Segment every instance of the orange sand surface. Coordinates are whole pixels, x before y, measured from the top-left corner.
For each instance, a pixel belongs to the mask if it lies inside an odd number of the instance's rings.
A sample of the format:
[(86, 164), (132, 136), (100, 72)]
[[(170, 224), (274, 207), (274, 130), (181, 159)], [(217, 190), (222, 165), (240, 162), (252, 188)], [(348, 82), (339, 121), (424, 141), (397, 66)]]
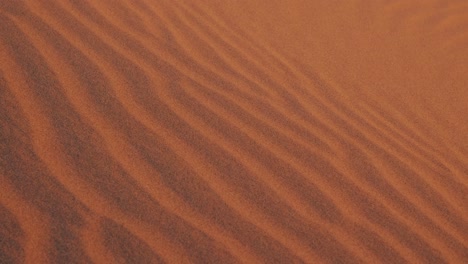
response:
[(468, 0), (58, 0), (0, 0), (0, 263), (468, 263)]

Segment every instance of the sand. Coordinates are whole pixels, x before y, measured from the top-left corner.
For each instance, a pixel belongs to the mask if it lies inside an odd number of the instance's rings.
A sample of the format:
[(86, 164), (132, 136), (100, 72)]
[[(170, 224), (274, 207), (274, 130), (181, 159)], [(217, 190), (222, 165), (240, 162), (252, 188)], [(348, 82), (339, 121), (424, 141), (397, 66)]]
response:
[(212, 0), (119, 0), (0, 0), (0, 263), (468, 263), (468, 3), (464, 0), (331, 1), (319, 0), (234, 0), (230, 1)]

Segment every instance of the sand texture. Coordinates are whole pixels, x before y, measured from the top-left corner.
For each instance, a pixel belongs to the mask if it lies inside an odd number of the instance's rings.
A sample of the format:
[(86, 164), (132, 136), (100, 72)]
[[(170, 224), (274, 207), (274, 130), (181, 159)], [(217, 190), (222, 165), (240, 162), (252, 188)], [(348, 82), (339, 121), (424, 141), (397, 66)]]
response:
[(0, 263), (398, 263), (468, 263), (468, 0), (47, 0), (0, 0)]

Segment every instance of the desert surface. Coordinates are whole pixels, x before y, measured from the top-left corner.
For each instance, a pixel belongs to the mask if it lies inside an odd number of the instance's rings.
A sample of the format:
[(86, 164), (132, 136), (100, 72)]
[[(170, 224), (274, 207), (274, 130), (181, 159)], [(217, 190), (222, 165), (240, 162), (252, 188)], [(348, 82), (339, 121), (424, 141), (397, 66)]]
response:
[(0, 263), (468, 263), (468, 2), (464, 0), (39, 0), (0, 0)]

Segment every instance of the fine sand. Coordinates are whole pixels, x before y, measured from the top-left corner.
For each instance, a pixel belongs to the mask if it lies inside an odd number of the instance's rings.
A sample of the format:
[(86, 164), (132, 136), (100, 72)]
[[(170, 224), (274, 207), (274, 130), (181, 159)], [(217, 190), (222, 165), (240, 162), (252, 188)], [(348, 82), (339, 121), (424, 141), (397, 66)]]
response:
[(0, 263), (468, 263), (468, 2), (464, 0), (200, 0), (0, 0)]

